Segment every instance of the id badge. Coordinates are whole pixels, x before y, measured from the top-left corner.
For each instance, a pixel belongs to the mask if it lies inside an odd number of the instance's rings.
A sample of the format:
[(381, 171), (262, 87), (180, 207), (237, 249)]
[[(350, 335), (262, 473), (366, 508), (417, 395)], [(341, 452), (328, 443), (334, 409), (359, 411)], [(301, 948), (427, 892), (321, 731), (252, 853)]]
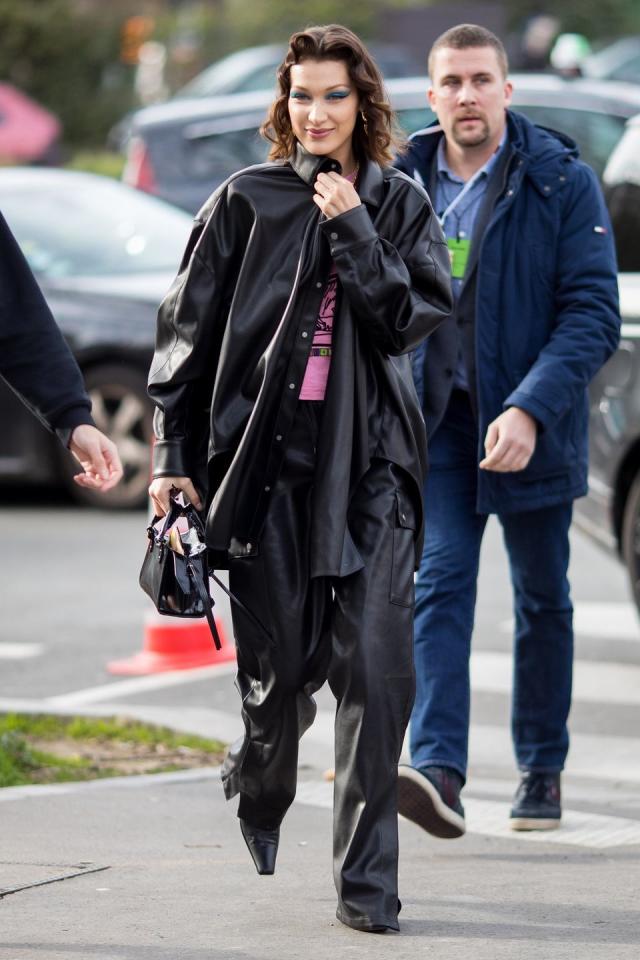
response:
[(447, 238), (447, 242), (451, 264), (451, 272), (452, 278), (461, 279), (464, 277), (470, 249), (470, 240), (466, 238), (461, 239)]

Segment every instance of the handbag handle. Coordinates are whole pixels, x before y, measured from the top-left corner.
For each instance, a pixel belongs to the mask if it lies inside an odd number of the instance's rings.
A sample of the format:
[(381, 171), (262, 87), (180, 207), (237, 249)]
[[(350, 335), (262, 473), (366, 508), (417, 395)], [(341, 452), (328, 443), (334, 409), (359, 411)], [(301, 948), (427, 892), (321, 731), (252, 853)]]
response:
[[(175, 487), (170, 490), (170, 510), (166, 517), (172, 516), (171, 523), (175, 522), (179, 516), (186, 516), (196, 529), (201, 539), (205, 541), (205, 527), (195, 507), (188, 501), (183, 505), (176, 502), (175, 497), (180, 491)], [(207, 588), (194, 566), (186, 561), (205, 607), (205, 612), (217, 650), (221, 649), (220, 639), (211, 609), (214, 603)], [(209, 571), (210, 576), (236, 606), (243, 611), (253, 623), (266, 637), (271, 645), (274, 638), (259, 619), (213, 572)], [(162, 536), (170, 524), (169, 523), (164, 525)]]

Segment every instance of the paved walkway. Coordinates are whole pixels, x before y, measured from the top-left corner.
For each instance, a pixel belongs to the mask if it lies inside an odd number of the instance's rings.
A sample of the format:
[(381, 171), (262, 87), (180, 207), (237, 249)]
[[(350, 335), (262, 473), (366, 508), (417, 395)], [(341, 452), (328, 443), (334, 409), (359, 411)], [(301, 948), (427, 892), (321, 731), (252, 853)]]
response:
[[(322, 780), (316, 763), (306, 765), (302, 756), (298, 798), (285, 821), (276, 877), (257, 877), (237, 828), (234, 803), (225, 803), (216, 769), (79, 784), (4, 789), (0, 797), (0, 960), (249, 960), (340, 960), (354, 956), (481, 960), (637, 960), (640, 955), (640, 822), (637, 818), (638, 789), (634, 783), (618, 784), (616, 808), (627, 803), (636, 817), (611, 817), (592, 809), (568, 811), (563, 829), (551, 834), (514, 837), (505, 826), (510, 789), (503, 780), (477, 779), (468, 786), (469, 833), (459, 841), (437, 841), (407, 822), (401, 822), (400, 894), (404, 904), (400, 933), (377, 937), (350, 931), (335, 920), (335, 895), (331, 871), (331, 785)], [(237, 731), (231, 715), (199, 709), (176, 724), (227, 737)], [(605, 785), (574, 779), (572, 788), (576, 804), (605, 802)], [(161, 723), (178, 720), (170, 708), (127, 706), (127, 711)], [(321, 716), (312, 750), (314, 759), (327, 736)], [(112, 713), (118, 703), (84, 704), (86, 712)], [(0, 708), (33, 708), (37, 703), (4, 701)]]

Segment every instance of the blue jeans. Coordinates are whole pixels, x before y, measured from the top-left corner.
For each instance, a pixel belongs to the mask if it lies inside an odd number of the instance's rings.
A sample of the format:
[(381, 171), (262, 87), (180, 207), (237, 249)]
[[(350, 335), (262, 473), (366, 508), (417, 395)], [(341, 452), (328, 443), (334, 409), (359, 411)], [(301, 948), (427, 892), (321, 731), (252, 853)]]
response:
[[(416, 584), (415, 657), (417, 692), (410, 727), (410, 747), (413, 766), (450, 766), (466, 778), (470, 703), (469, 661), (474, 618), (480, 547), (488, 516), (475, 513), (479, 445), (477, 430), (466, 393), (454, 391), (447, 413), (430, 444), (430, 471), (425, 485), (426, 531), (424, 551)], [(515, 636), (512, 711), (512, 737), (519, 769), (553, 773), (563, 768), (568, 749), (567, 721), (571, 699), (573, 649), (572, 609), (567, 576), (572, 503), (537, 510), (499, 515), (509, 559), (514, 596)]]

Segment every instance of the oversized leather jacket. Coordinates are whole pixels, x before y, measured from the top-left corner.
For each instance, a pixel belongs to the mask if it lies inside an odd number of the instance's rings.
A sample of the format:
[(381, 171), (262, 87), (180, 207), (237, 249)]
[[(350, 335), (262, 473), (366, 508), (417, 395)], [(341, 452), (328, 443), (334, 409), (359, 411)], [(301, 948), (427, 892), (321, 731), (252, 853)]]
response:
[(398, 464), (410, 479), (410, 510), (403, 507), (404, 524), (415, 527), (418, 557), (422, 530), (421, 490), (426, 464), (425, 430), (407, 355), (451, 312), (448, 251), (424, 190), (402, 173), (363, 162), (358, 185), (362, 205), (327, 221), (313, 202), (313, 184), (320, 170), (341, 170), (336, 161), (311, 155), (299, 148), (290, 162), (261, 164), (236, 173), (214, 193), (199, 213), (177, 277), (159, 311), (156, 349), (148, 389), (156, 407), (153, 476), (189, 476), (207, 500), (207, 541), (216, 567), (228, 566), (229, 558), (252, 555), (260, 549), (260, 532), (283, 457), (313, 339), (315, 323), (332, 259), (336, 266), (339, 290), (333, 329), (333, 355), (325, 401), (314, 500), (317, 518), (312, 539), (312, 575), (347, 575), (363, 566), (349, 535), (349, 504), (372, 458), (379, 457)]

